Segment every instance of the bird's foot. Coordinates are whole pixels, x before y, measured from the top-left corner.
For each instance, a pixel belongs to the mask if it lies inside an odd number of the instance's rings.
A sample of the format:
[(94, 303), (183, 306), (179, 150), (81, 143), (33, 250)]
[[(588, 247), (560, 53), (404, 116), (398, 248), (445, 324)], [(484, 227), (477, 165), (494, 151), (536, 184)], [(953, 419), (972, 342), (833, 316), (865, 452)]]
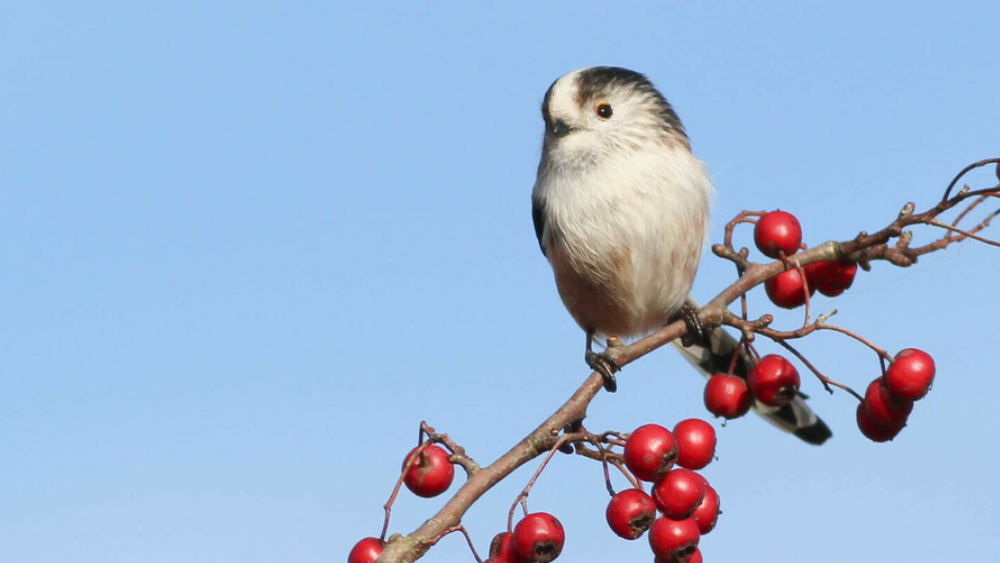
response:
[(607, 340), (608, 348), (606, 351), (601, 353), (597, 353), (588, 348), (585, 355), (585, 361), (590, 368), (600, 373), (604, 381), (604, 387), (607, 391), (612, 393), (617, 390), (617, 383), (614, 373), (620, 371), (621, 367), (615, 359), (610, 354), (608, 350), (622, 346), (621, 342), (618, 338), (612, 337)]
[(604, 388), (609, 392), (615, 392), (617, 389), (617, 383), (614, 373), (621, 368), (614, 359), (606, 352), (598, 353), (588, 350), (585, 356), (585, 360), (590, 368), (600, 373), (604, 381)]
[(687, 301), (681, 308), (679, 312), (680, 316), (687, 326), (687, 333), (682, 337), (681, 342), (684, 347), (688, 347), (700, 341), (706, 340), (710, 331), (704, 322), (696, 306)]

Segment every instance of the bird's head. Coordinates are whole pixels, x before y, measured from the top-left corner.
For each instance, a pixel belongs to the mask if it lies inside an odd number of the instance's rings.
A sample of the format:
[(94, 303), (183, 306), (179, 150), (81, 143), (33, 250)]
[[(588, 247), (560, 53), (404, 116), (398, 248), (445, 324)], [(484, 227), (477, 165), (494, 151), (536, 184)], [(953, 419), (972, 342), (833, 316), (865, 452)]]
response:
[(584, 157), (607, 153), (616, 149), (633, 150), (647, 147), (651, 144), (690, 147), (681, 122), (671, 106), (644, 75), (624, 68), (600, 66), (573, 71), (557, 79), (547, 91), (542, 107), (542, 112), (545, 123), (545, 150), (557, 150), (567, 156)]

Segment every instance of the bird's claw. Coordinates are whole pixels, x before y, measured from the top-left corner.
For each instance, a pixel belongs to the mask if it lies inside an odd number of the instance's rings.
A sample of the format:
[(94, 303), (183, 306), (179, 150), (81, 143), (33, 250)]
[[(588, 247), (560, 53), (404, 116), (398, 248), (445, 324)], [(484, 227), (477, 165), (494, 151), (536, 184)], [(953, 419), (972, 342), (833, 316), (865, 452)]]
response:
[(585, 361), (590, 368), (600, 373), (603, 379), (604, 388), (609, 392), (614, 393), (617, 389), (617, 384), (614, 372), (621, 370), (620, 365), (607, 352), (597, 353), (587, 349), (585, 356)]
[(708, 331), (697, 308), (690, 303), (685, 303), (681, 308), (679, 312), (686, 325), (688, 330), (681, 339), (681, 342), (684, 347), (688, 347), (696, 343), (707, 339), (709, 331)]
[(690, 303), (686, 303), (681, 307), (680, 316), (684, 323), (688, 327), (688, 331), (681, 338), (681, 345), (685, 347), (707, 340), (710, 332), (702, 319), (697, 307)]

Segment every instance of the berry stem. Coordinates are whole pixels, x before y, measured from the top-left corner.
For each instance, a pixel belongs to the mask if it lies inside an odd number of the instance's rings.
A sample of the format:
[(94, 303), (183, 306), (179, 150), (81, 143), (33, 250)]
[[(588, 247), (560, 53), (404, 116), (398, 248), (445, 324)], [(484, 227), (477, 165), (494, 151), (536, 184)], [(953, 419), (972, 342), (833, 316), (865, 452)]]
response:
[(591, 442), (597, 449), (599, 453), (604, 475), (606, 487), (610, 495), (614, 498), (615, 491), (611, 483), (608, 458), (607, 457), (607, 453), (598, 440), (591, 440)]
[(867, 346), (874, 351), (881, 357), (891, 362), (893, 358), (886, 350), (877, 346), (869, 340), (854, 332), (839, 326), (822, 323), (818, 323), (817, 327), (821, 329), (830, 330), (844, 334)]
[(576, 433), (562, 434), (550, 448), (542, 462), (525, 487), (517, 497), (511, 507), (508, 518), (508, 531), (512, 531), (513, 527), (513, 515), (518, 504), (521, 504), (526, 516), (528, 512), (526, 501), (532, 487), (555, 453), (565, 443), (569, 443), (586, 438), (586, 432), (574, 432)]
[(472, 539), (463, 525), (460, 524), (455, 526), (448, 528), (429, 540), (428, 539), (429, 546), (433, 546), (444, 537), (454, 532), (461, 532), (464, 536), (471, 551), (477, 563), (483, 563), (483, 561), (475, 549)]
[(727, 247), (732, 248), (732, 238), (734, 229), (739, 223), (756, 224), (756, 219), (764, 215), (767, 211), (753, 211), (743, 210), (735, 218), (728, 222), (725, 228), (724, 240)]
[[(391, 513), (391, 508), (400, 490), (407, 472), (417, 461), (420, 457), (425, 449), (433, 442), (426, 441), (419, 444), (416, 450), (407, 459), (401, 470), (400, 475), (387, 502), (383, 505), (384, 511), (384, 520), (383, 525), (379, 539), (384, 542), (388, 527)], [(420, 437), (423, 438), (423, 427), (424, 423), (421, 423)]]

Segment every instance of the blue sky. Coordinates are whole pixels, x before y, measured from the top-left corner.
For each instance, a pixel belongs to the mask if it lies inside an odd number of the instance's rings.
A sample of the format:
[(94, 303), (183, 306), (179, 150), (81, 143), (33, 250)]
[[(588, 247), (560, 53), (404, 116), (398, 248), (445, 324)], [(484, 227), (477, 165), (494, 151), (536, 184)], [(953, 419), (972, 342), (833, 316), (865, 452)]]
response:
[[(626, 7), (596, 2), (462, 4), (349, 2), (9, 3), (0, 9), (0, 477), (0, 559), (6, 562), (343, 561), (355, 540), (380, 532), (384, 504), (422, 419), (453, 436), (481, 463), (492, 461), (564, 401), (584, 378), (581, 334), (560, 303), (531, 227), (528, 201), (542, 136), (539, 103), (550, 82), (568, 70), (596, 64), (623, 65), (646, 73), (674, 104), (717, 185), (712, 241), (738, 210), (780, 208), (796, 213), (811, 244), (883, 227), (907, 201), (930, 207), (957, 170), (976, 159), (1000, 156), (996, 2), (960, 2), (937, 6), (898, 2), (638, 2)], [(843, 392), (830, 397), (809, 377), (803, 387), (836, 434), (823, 448), (809, 448), (752, 417), (719, 428), (718, 460), (704, 471), (723, 499), (719, 527), (702, 542), (705, 561), (892, 561), (989, 560), (1000, 550), (995, 358), (1000, 250), (966, 243), (901, 270), (879, 263), (839, 299), (817, 299), (818, 310), (839, 309), (836, 320), (891, 350), (921, 347), (938, 359), (938, 382), (894, 444), (871, 445), (854, 428), (854, 401)], [(567, 529), (565, 561), (651, 560), (646, 543), (618, 540), (603, 523), (607, 498), (598, 463), (559, 455), (531, 492), (530, 507), (558, 515)], [(586, 424), (595, 432), (704, 416), (701, 381), (667, 348), (626, 368), (618, 394), (598, 396)], [(802, 352), (828, 373), (862, 390), (878, 371), (872, 354), (844, 337), (824, 335), (801, 343)], [(505, 525), (507, 508), (535, 466), (499, 485), (470, 511), (465, 522), (481, 552)], [(391, 531), (407, 533), (444, 502), (402, 495), (394, 508)], [(706, 255), (693, 294), (706, 301), (732, 280), (732, 267)], [(430, 553), (428, 561), (472, 561), (463, 540), (449, 537)], [(772, 312), (760, 288), (750, 294), (753, 313)], [(777, 314), (781, 327), (801, 322), (795, 312)]]

